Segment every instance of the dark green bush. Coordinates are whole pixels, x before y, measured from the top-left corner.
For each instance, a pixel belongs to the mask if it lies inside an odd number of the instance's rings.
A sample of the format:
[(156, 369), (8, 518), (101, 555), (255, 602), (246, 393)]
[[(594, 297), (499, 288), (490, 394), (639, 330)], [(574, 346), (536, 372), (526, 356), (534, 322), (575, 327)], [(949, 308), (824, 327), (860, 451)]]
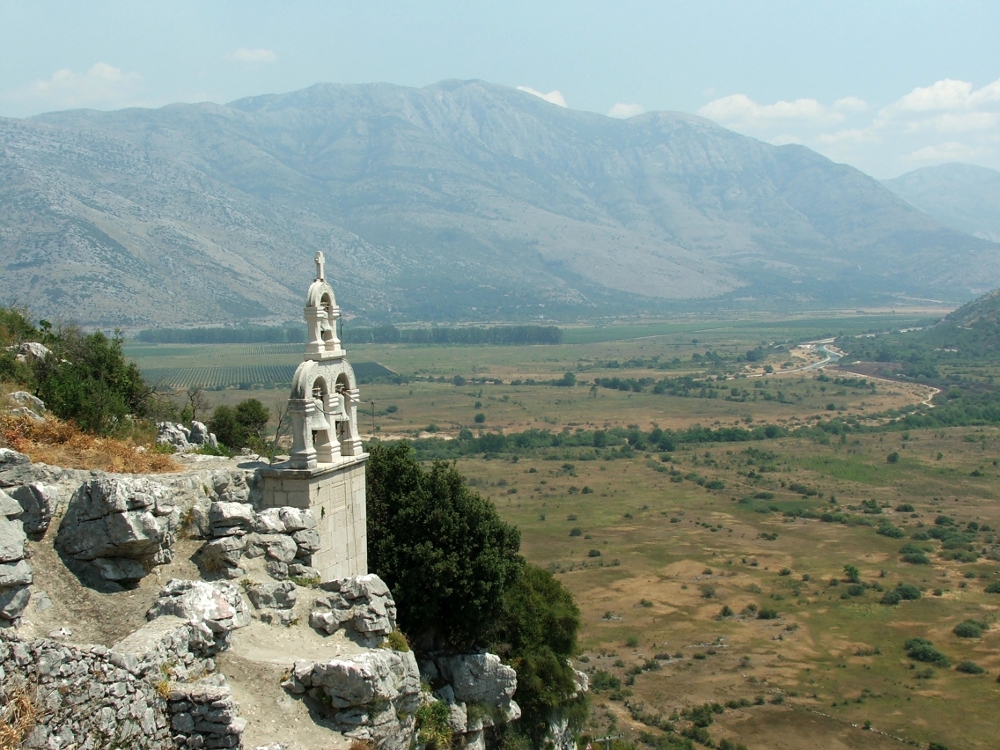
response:
[(572, 596), (550, 572), (532, 565), (526, 565), (520, 579), (506, 591), (502, 609), (490, 636), (491, 648), (514, 666), (517, 673), (517, 688), (514, 697), (522, 711), (521, 727), (536, 743), (540, 742), (548, 727), (549, 720), (556, 714), (569, 721), (574, 728), (580, 729), (586, 716), (587, 704), (585, 695), (572, 698), (577, 691), (574, 671), (568, 660), (576, 654), (580, 615)]
[(991, 583), (985, 587), (984, 591), (987, 593), (1000, 594), (1000, 580)]
[(368, 567), (385, 581), (395, 597), (400, 627), (418, 648), (441, 647), (464, 648), (480, 645), (502, 612), (506, 594), (522, 572), (523, 560), (519, 555), (520, 533), (500, 518), (493, 504), (468, 488), (455, 467), (438, 461), (427, 471), (420, 466), (406, 441), (389, 446), (370, 444), (367, 470)]
[(881, 604), (892, 606), (900, 604), (902, 600), (902, 596), (896, 590), (890, 590), (885, 592), (881, 600)]
[(908, 583), (899, 583), (896, 588), (897, 592), (903, 600), (917, 600), (921, 598), (921, 592), (915, 585)]
[(946, 667), (950, 664), (948, 658), (934, 647), (931, 641), (921, 638), (911, 638), (906, 641), (904, 645), (907, 656), (912, 659), (942, 667)]
[(270, 415), (269, 411), (258, 399), (245, 399), (233, 407), (221, 405), (215, 409), (207, 424), (210, 431), (215, 434), (220, 444), (224, 445), (231, 450), (239, 450), (246, 447), (262, 450), (264, 446), (264, 436)]
[(961, 638), (981, 638), (983, 631), (987, 629), (986, 623), (972, 620), (965, 620), (954, 627), (953, 631), (955, 635)]
[(984, 674), (986, 670), (974, 662), (966, 660), (956, 665), (955, 670), (962, 673), (975, 675)]

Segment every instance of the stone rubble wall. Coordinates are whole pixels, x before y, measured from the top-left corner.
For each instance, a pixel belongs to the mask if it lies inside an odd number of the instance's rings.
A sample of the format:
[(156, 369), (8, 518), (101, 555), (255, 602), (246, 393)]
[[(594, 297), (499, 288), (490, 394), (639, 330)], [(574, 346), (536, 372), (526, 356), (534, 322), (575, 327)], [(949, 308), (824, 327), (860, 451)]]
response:
[(92, 749), (111, 747), (126, 747), (138, 750), (166, 750), (173, 747), (165, 701), (157, 692), (156, 686), (116, 664), (111, 650), (102, 646), (68, 646), (49, 639), (23, 640), (10, 632), (0, 630), (0, 690), (9, 696), (16, 690), (26, 690), (38, 710), (36, 723), (23, 746), (29, 750)]
[(168, 710), (171, 716), (170, 725), (176, 748), (242, 748), (242, 735), (247, 725), (247, 720), (238, 716), (238, 709), (223, 675), (214, 676), (192, 684), (172, 684), (168, 696)]
[(30, 600), (31, 594), (30, 585), (33, 581), (33, 569), (25, 558), (26, 554), (25, 544), (27, 540), (21, 521), (22, 511), (21, 505), (0, 489), (0, 620), (15, 620), (20, 617)]

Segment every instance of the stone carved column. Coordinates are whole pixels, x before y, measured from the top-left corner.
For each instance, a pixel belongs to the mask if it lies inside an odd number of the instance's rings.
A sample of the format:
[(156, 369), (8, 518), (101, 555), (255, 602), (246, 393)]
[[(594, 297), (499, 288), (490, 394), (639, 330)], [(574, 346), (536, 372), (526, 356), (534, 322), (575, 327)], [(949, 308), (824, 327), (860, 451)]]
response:
[(321, 320), (324, 316), (326, 312), (316, 307), (306, 307), (304, 310), (304, 317), (307, 323), (308, 333), (308, 341), (305, 352), (307, 357), (310, 355), (322, 353), (325, 349), (325, 343), (322, 337)]
[(291, 428), (293, 441), (290, 457), (290, 466), (294, 469), (311, 469), (317, 467), (317, 455), (313, 443), (310, 424), (315, 408), (312, 399), (289, 399), (288, 406), (292, 424)]
[(356, 388), (345, 391), (345, 406), (348, 414), (348, 418), (347, 422), (348, 426), (347, 445), (344, 452), (348, 455), (360, 455), (363, 451), (363, 445), (358, 427), (357, 407), (360, 402), (360, 391)]

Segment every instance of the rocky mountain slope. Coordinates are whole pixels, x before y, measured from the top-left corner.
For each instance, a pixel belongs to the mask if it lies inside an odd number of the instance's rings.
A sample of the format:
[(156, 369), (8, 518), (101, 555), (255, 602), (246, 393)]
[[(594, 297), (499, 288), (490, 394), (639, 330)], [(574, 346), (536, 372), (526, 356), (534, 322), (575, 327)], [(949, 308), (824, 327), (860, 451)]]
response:
[(993, 242), (1000, 242), (1000, 172), (988, 168), (959, 163), (951, 163), (918, 169), (891, 180), (883, 181), (885, 186), (902, 198), (947, 226)]
[(389, 85), (319, 85), (289, 94), (256, 97), (222, 104), (174, 105), (155, 110), (71, 111), (0, 123), (0, 297), (28, 301), (39, 314), (105, 325), (139, 326), (298, 317), (301, 285), (316, 250), (323, 250), (343, 307), (368, 319), (536, 318), (697, 304), (860, 302), (910, 295), (964, 299), (1000, 284), (1000, 262), (996, 245), (947, 228), (853, 168), (831, 162), (802, 146), (770, 146), (691, 115), (659, 112), (622, 120), (561, 108), (525, 93), (479, 81), (446, 81), (419, 90)]

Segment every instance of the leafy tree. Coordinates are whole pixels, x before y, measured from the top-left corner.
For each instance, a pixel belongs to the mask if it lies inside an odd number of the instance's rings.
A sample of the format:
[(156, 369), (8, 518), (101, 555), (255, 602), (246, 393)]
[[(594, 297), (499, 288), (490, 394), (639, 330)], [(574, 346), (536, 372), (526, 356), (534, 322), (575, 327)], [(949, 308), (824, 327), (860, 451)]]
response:
[(904, 647), (909, 658), (919, 661), (936, 665), (942, 667), (950, 666), (948, 658), (934, 647), (931, 641), (921, 638), (911, 638), (905, 642)]
[(269, 410), (257, 399), (245, 399), (234, 407), (223, 405), (217, 406), (207, 424), (210, 431), (214, 433), (221, 444), (232, 450), (236, 450), (246, 447), (262, 447), (264, 433), (270, 416)]
[(419, 648), (464, 648), (481, 644), (502, 611), (506, 591), (517, 581), (524, 563), (519, 554), (520, 532), (500, 518), (493, 504), (465, 486), (461, 474), (451, 465), (436, 461), (429, 470), (422, 469), (405, 441), (389, 446), (371, 444), (367, 473), (368, 556), (370, 568), (388, 584), (396, 601), (400, 626)]
[(558, 713), (577, 729), (581, 728), (587, 712), (586, 694), (579, 694), (569, 658), (575, 655), (580, 621), (580, 612), (571, 595), (551, 573), (535, 566), (526, 565), (521, 577), (506, 593), (501, 612), (491, 636), (491, 646), (517, 670), (518, 686), (514, 697), (522, 710), (522, 728), (538, 746), (548, 730), (549, 720)]
[(848, 581), (852, 583), (860, 583), (861, 579), (861, 574), (860, 570), (857, 566), (850, 564), (844, 565), (844, 571)]

